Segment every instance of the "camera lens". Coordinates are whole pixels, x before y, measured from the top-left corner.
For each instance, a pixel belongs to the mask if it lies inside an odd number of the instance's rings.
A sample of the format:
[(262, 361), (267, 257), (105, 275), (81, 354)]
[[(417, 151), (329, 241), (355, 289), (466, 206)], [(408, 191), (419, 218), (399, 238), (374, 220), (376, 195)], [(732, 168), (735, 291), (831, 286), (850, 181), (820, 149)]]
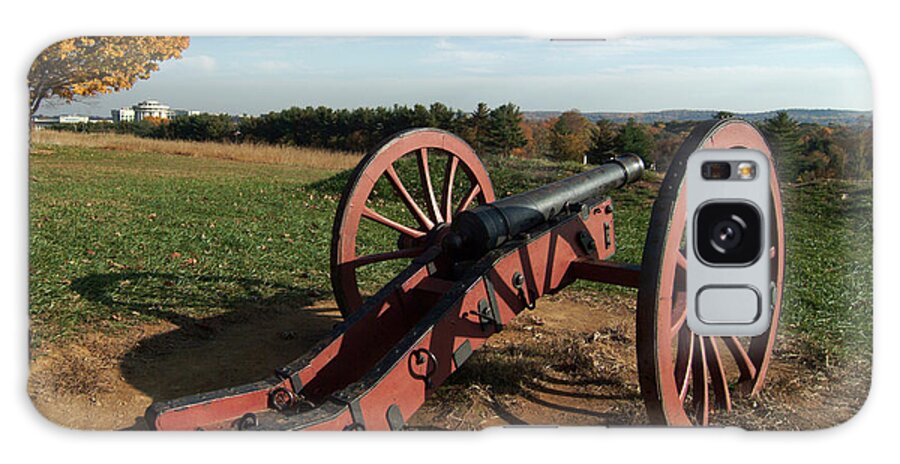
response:
[(746, 226), (738, 216), (734, 216), (730, 219), (722, 220), (715, 225), (710, 233), (713, 247), (721, 253), (725, 253), (729, 250), (737, 248), (740, 244), (743, 235), (742, 231)]
[(696, 236), (695, 241), (695, 250), (700, 258), (709, 265), (748, 265), (755, 261), (761, 253), (761, 217), (756, 207), (748, 203), (738, 202), (712, 202), (704, 205), (697, 211), (695, 225)]

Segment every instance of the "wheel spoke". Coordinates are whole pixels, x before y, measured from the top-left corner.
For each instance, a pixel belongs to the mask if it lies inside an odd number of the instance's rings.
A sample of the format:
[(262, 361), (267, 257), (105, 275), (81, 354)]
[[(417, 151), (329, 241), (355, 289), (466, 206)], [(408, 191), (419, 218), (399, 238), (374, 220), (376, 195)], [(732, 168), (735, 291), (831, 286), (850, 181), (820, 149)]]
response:
[(709, 416), (709, 386), (707, 381), (708, 375), (708, 368), (704, 344), (702, 338), (698, 336), (697, 340), (694, 344), (692, 367), (693, 386), (692, 390), (693, 394), (693, 403), (697, 422), (703, 425), (707, 425)]
[(467, 209), (469, 205), (473, 202), (477, 195), (481, 192), (481, 188), (479, 184), (473, 184), (472, 186), (457, 208), (455, 214), (458, 214), (463, 211)]
[(407, 236), (415, 239), (420, 238), (426, 235), (426, 233), (401, 224), (382, 215), (368, 207), (364, 207), (362, 211), (362, 216), (393, 229)]
[(678, 388), (680, 401), (684, 402), (688, 391), (693, 354), (694, 346), (694, 336), (689, 330), (685, 330), (679, 333), (678, 344), (678, 348), (675, 369), (676, 387)]
[(436, 200), (431, 178), (428, 162), (428, 149), (423, 147), (419, 150), (417, 160), (419, 173), (423, 188), (426, 205), (431, 215), (431, 219), (436, 223), (442, 223), (443, 219)]
[(716, 406), (728, 412), (731, 412), (731, 403), (726, 374), (724, 367), (722, 363), (715, 337), (706, 337), (704, 340), (706, 351), (709, 357), (708, 362), (711, 381), (716, 401)]
[(724, 343), (731, 353), (735, 361), (740, 374), (739, 382), (743, 382), (751, 380), (756, 377), (757, 370), (746, 350), (737, 338), (733, 336), (723, 338)]
[(686, 305), (686, 291), (678, 291), (675, 296), (673, 307), (673, 316), (674, 322), (671, 328), (671, 336), (673, 337), (677, 335), (684, 324), (687, 316)]
[(687, 263), (685, 254), (683, 254), (680, 250), (678, 254), (677, 252), (676, 261), (676, 267), (685, 272), (687, 271)]
[(456, 156), (448, 155), (448, 159), (445, 170), (443, 190), (442, 193), (441, 210), (443, 213), (445, 222), (450, 223), (452, 222), (452, 192), (455, 175), (459, 160)]
[(433, 228), (434, 224), (414, 201), (412, 197), (402, 183), (392, 164), (387, 168), (386, 173), (391, 184), (397, 194), (415, 218), (425, 229), (429, 230)]
[(419, 256), (424, 252), (424, 248), (420, 247), (416, 247), (412, 248), (402, 249), (394, 251), (362, 256), (356, 258), (346, 263), (355, 268), (375, 263), (397, 259), (408, 258), (413, 258)]

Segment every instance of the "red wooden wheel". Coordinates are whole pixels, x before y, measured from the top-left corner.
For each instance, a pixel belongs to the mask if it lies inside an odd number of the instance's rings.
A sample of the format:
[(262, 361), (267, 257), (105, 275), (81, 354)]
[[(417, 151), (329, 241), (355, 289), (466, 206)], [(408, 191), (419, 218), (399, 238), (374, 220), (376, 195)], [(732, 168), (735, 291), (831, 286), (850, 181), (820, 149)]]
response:
[[(363, 158), (352, 174), (342, 195), (335, 218), (331, 246), (331, 276), (333, 291), (341, 312), (347, 317), (362, 305), (361, 279), (374, 280), (377, 276), (365, 276), (366, 268), (384, 262), (410, 260), (420, 255), (430, 246), (439, 243), (440, 234), (458, 213), (474, 205), (494, 201), (493, 188), (484, 165), (469, 145), (457, 136), (442, 130), (426, 128), (404, 131), (394, 136)], [(394, 239), (388, 250), (372, 250), (372, 243), (384, 240), (385, 234)]]
[(651, 422), (674, 425), (708, 424), (712, 411), (731, 411), (731, 396), (735, 394), (755, 394), (762, 389), (773, 346), (781, 307), (784, 273), (784, 233), (780, 191), (774, 168), (771, 173), (771, 189), (774, 221), (772, 228), (773, 243), (768, 255), (772, 262), (772, 279), (776, 287), (771, 326), (766, 333), (755, 337), (701, 337), (691, 332), (685, 321), (685, 259), (683, 238), (686, 212), (686, 198), (683, 178), (688, 156), (698, 149), (750, 148), (760, 151), (772, 160), (772, 153), (761, 133), (746, 121), (730, 119), (705, 123), (693, 130), (679, 149), (669, 168), (652, 211), (650, 226), (643, 253), (637, 312), (637, 345), (639, 380), (642, 394)]

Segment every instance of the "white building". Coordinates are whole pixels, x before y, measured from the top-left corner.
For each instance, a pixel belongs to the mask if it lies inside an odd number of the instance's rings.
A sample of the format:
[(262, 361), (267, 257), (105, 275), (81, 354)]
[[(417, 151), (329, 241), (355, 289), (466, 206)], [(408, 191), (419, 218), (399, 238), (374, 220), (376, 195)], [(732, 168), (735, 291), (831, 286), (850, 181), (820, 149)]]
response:
[(141, 102), (140, 102), (132, 107), (134, 111), (134, 118), (136, 121), (140, 121), (146, 118), (151, 117), (161, 119), (169, 119), (171, 110), (169, 106), (161, 103), (155, 100), (146, 100)]
[(167, 105), (161, 103), (155, 100), (146, 100), (136, 104), (129, 108), (125, 107), (111, 111), (114, 122), (123, 122), (140, 121), (149, 117), (160, 119), (166, 119), (183, 116), (201, 115), (201, 111), (181, 109), (172, 109)]
[(170, 117), (192, 116), (199, 115), (202, 113), (197, 110), (175, 109), (170, 111)]
[(90, 118), (88, 116), (74, 115), (60, 115), (58, 118), (58, 124), (73, 124), (86, 123), (90, 122)]
[(91, 122), (89, 116), (71, 115), (59, 115), (57, 116), (33, 116), (31, 120), (34, 128), (40, 128), (49, 127), (62, 124), (75, 124)]
[(111, 110), (111, 114), (114, 122), (130, 122), (135, 120), (135, 111), (131, 108), (120, 108)]

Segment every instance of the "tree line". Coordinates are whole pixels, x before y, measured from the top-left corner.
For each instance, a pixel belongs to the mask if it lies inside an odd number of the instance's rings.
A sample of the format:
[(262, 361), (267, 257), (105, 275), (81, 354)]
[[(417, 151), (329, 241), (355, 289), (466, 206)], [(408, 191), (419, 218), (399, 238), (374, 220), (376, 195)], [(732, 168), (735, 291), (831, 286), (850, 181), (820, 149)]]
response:
[(524, 116), (518, 106), (509, 103), (493, 108), (482, 102), (471, 112), (452, 109), (441, 103), (435, 103), (427, 107), (423, 105), (346, 109), (334, 109), (326, 107), (295, 107), (254, 117), (234, 117), (222, 114), (205, 114), (177, 117), (169, 119), (146, 118), (140, 121), (120, 122), (108, 124), (56, 125), (52, 128), (94, 132), (108, 131), (131, 134), (144, 137), (200, 141), (247, 142), (310, 147), (362, 152), (370, 150), (387, 137), (402, 130), (418, 127), (434, 127), (447, 130), (461, 136), (481, 155), (508, 157), (527, 143), (521, 125)]
[[(417, 127), (437, 127), (457, 134), (469, 143), (478, 154), (488, 156), (542, 158), (595, 164), (621, 153), (633, 153), (642, 157), (647, 164), (657, 171), (665, 171), (678, 149), (697, 121), (675, 121), (646, 124), (631, 119), (623, 123), (602, 119), (592, 122), (577, 110), (566, 111), (557, 117), (543, 120), (526, 120), (518, 106), (509, 103), (493, 108), (481, 102), (470, 112), (454, 109), (438, 102), (427, 106), (421, 105), (347, 109), (334, 109), (326, 107), (295, 107), (254, 117), (237, 118), (227, 115), (204, 114), (179, 117), (167, 120), (149, 119), (111, 124), (61, 125), (55, 128), (88, 131), (112, 131), (146, 137), (203, 141), (246, 142), (312, 147), (363, 152), (370, 150), (387, 137), (401, 130)], [(870, 178), (872, 169), (872, 127), (868, 126), (801, 124), (794, 120), (784, 111), (758, 125), (766, 134), (775, 151), (779, 176), (783, 181), (792, 182), (823, 178)], [(725, 111), (709, 115), (720, 119), (733, 116)]]
[(243, 138), (258, 142), (327, 148), (357, 151), (368, 151), (385, 138), (401, 130), (417, 127), (435, 127), (455, 133), (469, 142), (477, 152), (495, 156), (510, 156), (513, 151), (526, 143), (520, 127), (522, 114), (518, 106), (508, 103), (492, 109), (485, 103), (478, 104), (474, 111), (468, 113), (460, 110), (454, 110), (441, 103), (434, 103), (427, 107), (423, 105), (364, 108), (350, 110), (321, 107), (294, 108), (261, 116), (243, 121), (239, 129)]
[[(640, 155), (651, 168), (658, 171), (665, 171), (680, 146), (699, 121), (674, 121), (650, 123), (638, 123), (633, 119), (620, 123), (602, 119), (592, 123), (577, 110), (570, 110), (557, 117), (539, 121), (525, 121), (526, 143), (520, 154), (529, 157), (544, 157), (553, 159), (597, 163), (621, 153), (634, 153)], [(872, 177), (872, 126), (834, 124), (800, 123), (782, 111), (756, 125), (766, 136), (774, 153), (779, 178), (785, 182), (800, 182), (823, 178), (868, 179)], [(709, 114), (711, 118), (722, 119), (733, 117), (732, 113), (721, 111)]]
[(791, 181), (805, 181), (824, 178), (872, 179), (873, 169), (873, 129), (871, 125), (866, 126), (805, 124), (798, 123), (784, 112), (779, 112), (761, 125), (776, 155), (779, 179)]

